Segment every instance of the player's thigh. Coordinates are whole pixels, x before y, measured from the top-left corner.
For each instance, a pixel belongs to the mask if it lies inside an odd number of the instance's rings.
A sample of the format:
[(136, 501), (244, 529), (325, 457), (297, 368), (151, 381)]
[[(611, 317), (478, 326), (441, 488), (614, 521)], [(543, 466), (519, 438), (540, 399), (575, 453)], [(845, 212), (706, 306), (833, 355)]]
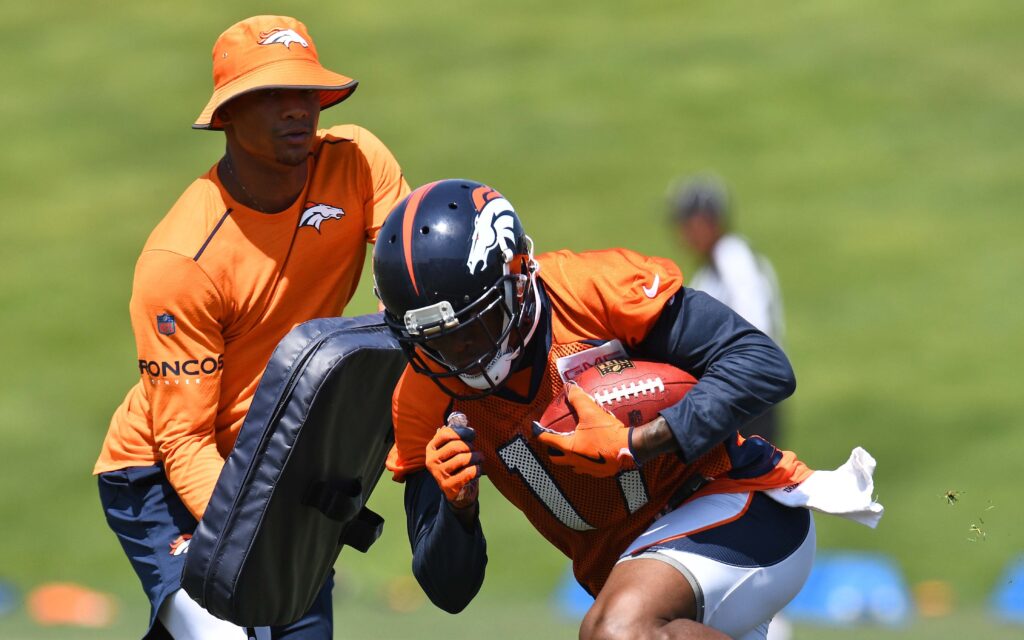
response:
[(689, 583), (695, 600), (696, 620), (738, 638), (761, 638), (772, 617), (794, 597), (806, 580), (812, 565), (815, 546), (813, 520), (807, 510), (784, 507), (761, 493), (747, 494), (724, 494), (705, 496), (687, 503), (657, 521), (637, 539), (621, 560), (620, 564), (642, 560), (657, 560), (675, 568)]
[[(109, 525), (120, 541), (152, 605), (148, 637), (159, 632), (157, 621), (168, 628), (168, 621), (179, 630), (175, 638), (217, 638), (217, 635), (199, 635), (201, 631), (190, 632), (185, 630), (207, 628), (204, 616), (217, 620), (194, 603), (181, 589), (181, 576), (189, 544), (186, 540), (198, 525), (169, 483), (160, 464), (105, 473), (98, 478), (100, 498)], [(299, 621), (273, 629), (274, 640), (328, 640), (333, 636), (332, 591), (334, 582), (332, 571), (308, 612)], [(240, 631), (242, 639), (247, 637), (242, 627), (231, 627)], [(171, 597), (177, 593), (177, 601), (169, 605)]]
[(181, 576), (190, 536), (196, 527), (196, 521), (171, 487), (160, 464), (146, 467), (134, 467), (101, 474), (98, 479), (99, 494), (108, 524), (119, 540), (151, 604), (150, 631), (155, 626), (158, 611), (168, 596), (181, 587)]
[(333, 636), (332, 592), (334, 583), (332, 571), (307, 613), (299, 620), (290, 624), (274, 627), (241, 627), (215, 617), (204, 609), (180, 588), (164, 600), (159, 609), (158, 619), (175, 640), (330, 640)]
[(643, 637), (643, 631), (667, 621), (679, 619), (696, 619), (696, 601), (692, 587), (684, 575), (674, 567), (655, 559), (646, 558), (617, 564), (585, 617), (581, 627), (581, 637)]
[(158, 618), (174, 640), (271, 640), (270, 628), (264, 627), (246, 629), (215, 617), (203, 608), (183, 591), (179, 589), (167, 597), (160, 606)]

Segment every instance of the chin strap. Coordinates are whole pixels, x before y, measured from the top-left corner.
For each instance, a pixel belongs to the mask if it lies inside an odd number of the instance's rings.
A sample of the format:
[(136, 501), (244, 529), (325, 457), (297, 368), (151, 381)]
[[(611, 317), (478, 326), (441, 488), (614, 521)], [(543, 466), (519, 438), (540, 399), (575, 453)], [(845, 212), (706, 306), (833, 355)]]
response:
[(519, 351), (522, 351), (532, 338), (539, 324), (541, 312), (541, 302), (535, 274), (539, 269), (539, 264), (533, 261), (531, 255), (531, 260), (532, 264), (537, 266), (531, 272), (529, 276), (531, 289), (533, 296), (533, 310), (530, 328), (526, 336), (523, 337), (522, 344)]

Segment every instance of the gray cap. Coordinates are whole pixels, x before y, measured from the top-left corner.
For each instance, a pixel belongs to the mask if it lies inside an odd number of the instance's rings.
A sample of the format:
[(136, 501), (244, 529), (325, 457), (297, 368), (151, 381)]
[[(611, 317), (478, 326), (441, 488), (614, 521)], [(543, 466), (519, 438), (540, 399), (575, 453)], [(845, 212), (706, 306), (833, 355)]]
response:
[(705, 176), (678, 182), (670, 194), (671, 214), (672, 219), (677, 222), (682, 222), (698, 213), (712, 216), (722, 221), (726, 219), (729, 208), (729, 196), (723, 181), (714, 176)]

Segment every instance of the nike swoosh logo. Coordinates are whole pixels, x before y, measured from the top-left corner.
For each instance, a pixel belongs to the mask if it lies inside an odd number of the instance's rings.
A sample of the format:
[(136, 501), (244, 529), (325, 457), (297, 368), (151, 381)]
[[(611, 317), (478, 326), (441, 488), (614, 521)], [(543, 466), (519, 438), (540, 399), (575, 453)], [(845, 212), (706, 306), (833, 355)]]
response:
[(660, 274), (654, 274), (654, 278), (652, 286), (648, 288), (647, 286), (642, 286), (643, 291), (645, 295), (649, 298), (653, 299), (657, 295), (660, 283)]
[(583, 454), (584, 453), (572, 452), (576, 455), (584, 459), (592, 462), (598, 464), (605, 464), (605, 457), (599, 453), (597, 457), (593, 457)]

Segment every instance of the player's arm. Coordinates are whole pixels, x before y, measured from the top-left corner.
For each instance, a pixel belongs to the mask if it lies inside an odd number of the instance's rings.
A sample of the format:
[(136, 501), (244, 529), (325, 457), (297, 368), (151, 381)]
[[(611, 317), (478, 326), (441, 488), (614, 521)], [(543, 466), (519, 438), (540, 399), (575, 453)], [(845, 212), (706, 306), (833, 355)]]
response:
[[(375, 243), (379, 230), (390, 211), (411, 191), (399, 164), (388, 148), (370, 132), (360, 127), (356, 127), (358, 143), (369, 168), (365, 189), (364, 206), (364, 215), (366, 239), (368, 243)], [(384, 312), (383, 302), (378, 301), (377, 312)]]
[(168, 480), (191, 513), (198, 519), (202, 517), (224, 462), (218, 451), (215, 439), (215, 421), (219, 397), (223, 344), (219, 319), (222, 305), (220, 296), (205, 274), (191, 258), (167, 251), (147, 251), (140, 258), (136, 268), (130, 311), (138, 353), (139, 369), (151, 414), (153, 433)]
[(648, 335), (631, 350), (634, 356), (669, 363), (693, 374), (699, 381), (679, 403), (661, 412), (661, 418), (634, 432), (633, 452), (640, 462), (665, 451), (680, 450), (685, 462), (692, 462), (726, 439), (753, 418), (793, 393), (796, 385), (795, 375), (786, 356), (773, 341), (725, 305), (704, 293), (683, 288), (664, 308)]
[(366, 222), (366, 233), (368, 242), (375, 242), (380, 227), (391, 210), (409, 193), (410, 189), (398, 162), (392, 153), (379, 139), (366, 129), (355, 127), (355, 136), (368, 168), (364, 198), (364, 218)]
[[(478, 479), (482, 471), (480, 454), (472, 450), (473, 435), (461, 414), (448, 413), (449, 398), (439, 392), (430, 380), (407, 369), (397, 385), (393, 400), (393, 423), (395, 427), (395, 443), (388, 457), (387, 466), (397, 481), (405, 482), (405, 506), (409, 539), (413, 554), (413, 572), (421, 587), (435, 605), (448, 612), (455, 613), (465, 608), (479, 590), (483, 580), (487, 561), (486, 542), (479, 520)], [(442, 422), (451, 425), (438, 428)]]
[[(796, 379), (786, 356), (774, 342), (725, 305), (706, 294), (682, 287), (682, 276), (676, 264), (619, 248), (551, 263), (562, 270), (559, 278), (549, 282), (572, 281), (576, 272), (587, 274), (572, 286), (560, 285), (554, 292), (579, 313), (563, 321), (582, 332), (619, 338), (633, 357), (672, 364), (700, 379), (679, 403), (661, 412), (661, 418), (635, 428), (628, 428), (582, 393), (570, 393), (569, 399), (581, 418), (572, 434), (546, 433), (540, 425), (535, 426), (536, 437), (553, 449), (583, 454), (551, 459), (554, 463), (571, 465), (589, 475), (608, 476), (665, 452), (678, 452), (686, 463), (692, 462), (726, 440), (751, 419), (793, 393)], [(575, 268), (571, 275), (563, 264)], [(587, 457), (595, 464), (583, 464)]]
[(413, 572), (418, 582), (433, 604), (449, 613), (457, 613), (464, 609), (475, 596), (483, 583), (487, 561), (486, 542), (479, 520), (479, 508), (476, 500), (462, 510), (454, 508), (428, 470), (421, 470), (405, 476), (405, 505), (409, 538), (413, 553)]

